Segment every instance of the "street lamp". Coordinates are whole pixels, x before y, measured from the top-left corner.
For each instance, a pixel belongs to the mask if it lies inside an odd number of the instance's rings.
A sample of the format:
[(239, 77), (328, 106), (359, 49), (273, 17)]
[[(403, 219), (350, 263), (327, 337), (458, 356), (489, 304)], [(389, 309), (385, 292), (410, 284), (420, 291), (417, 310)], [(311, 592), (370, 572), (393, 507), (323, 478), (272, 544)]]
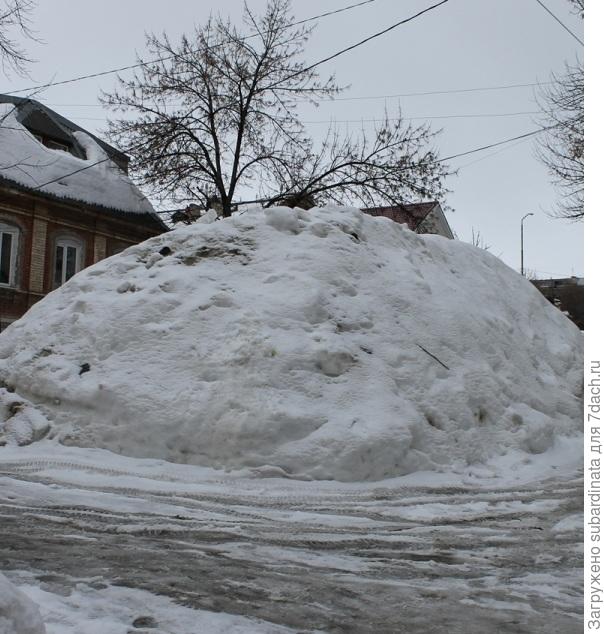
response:
[(523, 237), (523, 223), (525, 219), (529, 216), (533, 216), (534, 214), (535, 213), (529, 212), (522, 217), (521, 222), (521, 264), (520, 271), (522, 276), (524, 276), (524, 258)]

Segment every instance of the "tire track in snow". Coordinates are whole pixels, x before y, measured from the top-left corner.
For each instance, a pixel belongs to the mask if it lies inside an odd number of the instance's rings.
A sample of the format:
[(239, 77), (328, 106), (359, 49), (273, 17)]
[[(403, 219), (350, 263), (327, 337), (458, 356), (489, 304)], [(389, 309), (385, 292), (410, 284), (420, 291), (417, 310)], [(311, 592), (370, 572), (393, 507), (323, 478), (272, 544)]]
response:
[[(581, 556), (577, 535), (551, 530), (560, 519), (582, 510), (581, 480), (550, 480), (535, 486), (476, 488), (331, 487), (296, 493), (290, 483), (257, 480), (234, 490), (236, 480), (174, 486), (175, 478), (148, 478), (139, 473), (52, 460), (0, 465), (4, 479), (0, 507), (4, 530), (0, 547), (5, 565), (61, 574), (67, 588), (83, 569), (110, 582), (153, 590), (198, 608), (220, 610), (262, 618), (306, 631), (351, 632), (457, 632), (471, 634), (488, 631), (524, 633), (557, 631), (580, 632), (581, 596)], [(16, 486), (35, 482), (40, 491), (21, 501), (16, 488), (12, 499), (5, 499), (11, 482)], [(78, 484), (78, 472), (103, 475), (100, 485)], [(117, 509), (102, 508), (104, 494), (124, 502)], [(437, 604), (440, 613), (449, 615), (447, 627), (438, 624), (432, 611)], [(68, 503), (85, 492), (90, 504)], [(543, 593), (544, 578), (558, 595)], [(136, 478), (130, 487), (121, 486), (123, 477)], [(207, 513), (209, 518), (196, 517), (195, 513)], [(200, 491), (183, 490), (198, 486)]]

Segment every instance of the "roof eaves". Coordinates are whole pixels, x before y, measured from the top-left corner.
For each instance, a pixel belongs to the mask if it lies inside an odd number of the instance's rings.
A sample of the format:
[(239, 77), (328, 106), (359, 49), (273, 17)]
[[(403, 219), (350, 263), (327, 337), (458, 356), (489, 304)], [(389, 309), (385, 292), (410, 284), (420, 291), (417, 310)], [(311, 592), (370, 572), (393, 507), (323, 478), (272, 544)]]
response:
[(23, 192), (39, 196), (43, 198), (61, 203), (73, 203), (86, 206), (92, 210), (110, 214), (117, 216), (124, 216), (132, 218), (139, 217), (139, 218), (152, 219), (163, 229), (167, 231), (169, 228), (155, 211), (151, 212), (136, 212), (123, 210), (93, 203), (66, 195), (62, 196), (30, 187), (0, 175), (0, 183)]

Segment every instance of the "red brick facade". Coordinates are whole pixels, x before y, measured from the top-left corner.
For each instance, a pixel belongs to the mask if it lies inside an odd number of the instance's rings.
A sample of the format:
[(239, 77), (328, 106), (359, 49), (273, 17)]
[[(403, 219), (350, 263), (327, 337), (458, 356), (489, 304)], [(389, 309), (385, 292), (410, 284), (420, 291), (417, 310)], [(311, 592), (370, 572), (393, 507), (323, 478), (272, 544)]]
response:
[(36, 302), (55, 287), (53, 275), (56, 242), (58, 238), (72, 239), (80, 245), (81, 259), (78, 268), (82, 268), (164, 231), (162, 223), (149, 214), (119, 213), (72, 201), (60, 201), (39, 193), (20, 190), (16, 185), (0, 183), (0, 224), (17, 231), (16, 251), (14, 276), (10, 284), (0, 284), (0, 329), (21, 316)]

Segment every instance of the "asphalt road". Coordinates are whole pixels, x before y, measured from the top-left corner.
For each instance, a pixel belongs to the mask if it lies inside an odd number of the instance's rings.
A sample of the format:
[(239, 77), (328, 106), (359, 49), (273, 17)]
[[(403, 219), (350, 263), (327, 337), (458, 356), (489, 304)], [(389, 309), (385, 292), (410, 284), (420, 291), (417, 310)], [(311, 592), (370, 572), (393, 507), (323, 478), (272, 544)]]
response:
[(437, 488), (325, 485), (264, 480), (228, 481), (184, 487), (161, 477), (129, 482), (128, 475), (97, 467), (48, 462), (0, 463), (0, 569), (31, 571), (46, 590), (67, 594), (78, 580), (86, 579), (101, 588), (108, 584), (148, 590), (193, 608), (255, 617), (302, 632), (365, 633), (499, 634), (582, 633), (582, 537), (576, 521), (582, 511), (582, 479), (564, 478), (510, 488)]

